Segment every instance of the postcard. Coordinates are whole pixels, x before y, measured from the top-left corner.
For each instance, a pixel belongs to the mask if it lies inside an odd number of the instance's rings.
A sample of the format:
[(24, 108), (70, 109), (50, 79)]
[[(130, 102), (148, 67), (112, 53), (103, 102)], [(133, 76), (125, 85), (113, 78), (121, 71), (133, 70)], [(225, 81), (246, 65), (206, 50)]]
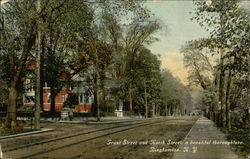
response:
[(249, 70), (250, 40), (250, 2), (237, 0), (0, 0), (0, 159), (250, 159), (250, 97), (249, 90), (250, 74)]

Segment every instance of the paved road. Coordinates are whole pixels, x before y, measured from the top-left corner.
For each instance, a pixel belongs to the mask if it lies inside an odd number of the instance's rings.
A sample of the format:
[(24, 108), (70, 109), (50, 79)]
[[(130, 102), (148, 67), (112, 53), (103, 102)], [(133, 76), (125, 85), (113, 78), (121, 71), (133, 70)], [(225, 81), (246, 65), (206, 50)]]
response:
[[(208, 118), (201, 117), (195, 124), (192, 128), (183, 143), (185, 143), (179, 147), (181, 151), (175, 153), (173, 159), (236, 159), (238, 158), (236, 154), (230, 150), (230, 147), (227, 142), (224, 134), (219, 130), (218, 129), (213, 122), (207, 119)], [(187, 143), (187, 145), (184, 144)], [(238, 143), (233, 143), (236, 144)]]

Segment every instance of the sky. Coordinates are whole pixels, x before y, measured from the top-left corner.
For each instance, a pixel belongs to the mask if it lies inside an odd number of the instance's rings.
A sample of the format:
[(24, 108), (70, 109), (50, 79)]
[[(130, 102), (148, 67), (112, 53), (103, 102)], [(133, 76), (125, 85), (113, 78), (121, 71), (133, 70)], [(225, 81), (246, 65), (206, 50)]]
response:
[(179, 78), (184, 84), (187, 84), (187, 71), (184, 67), (182, 54), (180, 52), (181, 47), (188, 41), (197, 39), (202, 38), (208, 37), (208, 32), (204, 29), (195, 21), (191, 21), (190, 18), (192, 18), (194, 14), (193, 13), (195, 6), (191, 0), (183, 0), (185, 1), (177, 0), (152, 0), (145, 3), (146, 7), (151, 10), (151, 11), (159, 20), (165, 24), (167, 28), (167, 32), (165, 33), (161, 31), (155, 35), (160, 40), (147, 47), (155, 54), (159, 54), (161, 55), (160, 59), (162, 63), (162, 69), (167, 68), (172, 72), (174, 76)]

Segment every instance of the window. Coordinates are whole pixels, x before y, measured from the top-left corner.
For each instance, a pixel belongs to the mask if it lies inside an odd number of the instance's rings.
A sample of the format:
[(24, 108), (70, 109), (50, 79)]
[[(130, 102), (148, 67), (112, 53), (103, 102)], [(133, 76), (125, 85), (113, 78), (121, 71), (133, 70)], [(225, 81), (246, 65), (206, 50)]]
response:
[(64, 103), (67, 99), (68, 95), (66, 94), (62, 94), (62, 103)]
[(79, 104), (84, 104), (84, 94), (79, 94)]
[(30, 79), (26, 79), (26, 90), (28, 91), (30, 87)]
[(88, 95), (85, 93), (81, 94), (80, 93), (78, 97), (79, 99), (79, 104), (91, 104), (92, 100), (91, 95)]
[(89, 97), (87, 95), (85, 98), (85, 102), (84, 100), (85, 104), (89, 104)]
[(25, 103), (35, 104), (33, 103), (35, 103), (35, 99), (34, 96), (25, 96)]
[(34, 90), (34, 81), (31, 79), (26, 79), (26, 90), (29, 92), (33, 92)]
[(49, 92), (48, 97), (48, 103), (51, 103), (51, 96)]

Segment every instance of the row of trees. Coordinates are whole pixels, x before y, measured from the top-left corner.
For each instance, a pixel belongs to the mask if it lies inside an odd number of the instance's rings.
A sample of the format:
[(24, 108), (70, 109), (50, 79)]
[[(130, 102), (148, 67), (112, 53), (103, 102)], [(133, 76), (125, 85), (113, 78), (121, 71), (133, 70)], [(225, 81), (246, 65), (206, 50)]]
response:
[(232, 122), (232, 117), (234, 117), (234, 125), (247, 126), (249, 121), (249, 81), (250, 83), (249, 74), (249, 54), (250, 50), (249, 46), (250, 33), (249, 35), (250, 23), (248, 14), (242, 9), (239, 6), (240, 1), (234, 0), (235, 1), (229, 0), (213, 1), (213, 0), (208, 3), (201, 1), (195, 1), (197, 8), (193, 20), (196, 20), (200, 25), (204, 27), (211, 33), (209, 38), (192, 41), (189, 41), (182, 49), (184, 56), (184, 62), (186, 66), (190, 70), (189, 77), (190, 84), (198, 84), (203, 88), (204, 96), (203, 102), (207, 107), (209, 111), (209, 118), (215, 118), (214, 114), (219, 114), (218, 122), (220, 126), (231, 128)]
[[(80, 79), (85, 81), (93, 88), (95, 115), (100, 117), (100, 109), (107, 108), (109, 110), (111, 100), (114, 106), (121, 100), (128, 105), (128, 110), (137, 112), (146, 116), (166, 111), (165, 107), (167, 103), (170, 110), (170, 114), (183, 114), (182, 104), (191, 99), (182, 97), (183, 92), (189, 95), (186, 88), (179, 82), (175, 82), (175, 78), (167, 70), (161, 74), (159, 57), (153, 54), (145, 47), (155, 41), (153, 34), (163, 27), (158, 21), (151, 16), (149, 11), (143, 7), (142, 1), (129, 1), (125, 0), (111, 1), (56, 0), (54, 1), (46, 0), (30, 1), (22, 0), (20, 1), (11, 1), (0, 7), (1, 9), (0, 42), (1, 78), (0, 82), (5, 84), (6, 88), (0, 88), (8, 93), (7, 116), (5, 124), (5, 128), (15, 128), (17, 125), (16, 116), (18, 99), (23, 91), (23, 80), (28, 74), (33, 73), (34, 80), (36, 81), (36, 128), (39, 128), (39, 117), (41, 105), (43, 104), (42, 95), (42, 88), (46, 82), (51, 89), (51, 106), (52, 112), (55, 112), (55, 97), (64, 87), (75, 87)], [(36, 72), (32, 72), (29, 68), (30, 61), (35, 61), (36, 65)], [(178, 89), (179, 94), (175, 96), (169, 91), (174, 91)], [(167, 84), (170, 78), (173, 84)], [(164, 101), (165, 97), (170, 99)]]
[(182, 84), (180, 80), (176, 79), (172, 74), (171, 72), (166, 69), (162, 71), (162, 78), (161, 93), (161, 97), (162, 109), (165, 109), (165, 111), (166, 115), (184, 115), (190, 112), (190, 110), (194, 109), (194, 104), (190, 92), (190, 88)]

